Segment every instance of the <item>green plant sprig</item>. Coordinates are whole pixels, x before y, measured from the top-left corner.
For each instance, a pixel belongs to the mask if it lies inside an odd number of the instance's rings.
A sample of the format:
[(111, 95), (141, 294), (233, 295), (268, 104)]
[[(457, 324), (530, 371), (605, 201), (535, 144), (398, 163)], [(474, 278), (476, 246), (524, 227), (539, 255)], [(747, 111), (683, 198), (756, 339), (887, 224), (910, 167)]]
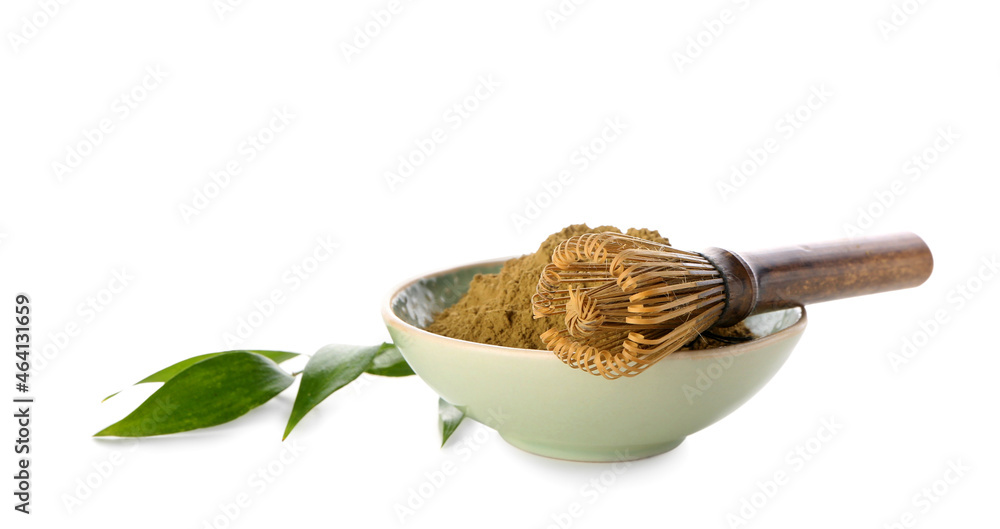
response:
[[(268, 401), (291, 386), (295, 376), (303, 376), (282, 438), (286, 438), (305, 415), (329, 396), (365, 373), (389, 377), (413, 376), (413, 371), (393, 343), (384, 343), (376, 346), (328, 345), (311, 355), (280, 351), (260, 350), (240, 350), (203, 354), (180, 361), (141, 380), (135, 384), (164, 383), (161, 387), (123, 419), (96, 433), (94, 437), (146, 437), (182, 432), (219, 425), (233, 420)], [(465, 416), (460, 409), (442, 400), (439, 404), (439, 424), (443, 446)], [(298, 356), (308, 356), (309, 360), (301, 371), (289, 373), (278, 365)], [(119, 393), (106, 396), (105, 401)]]

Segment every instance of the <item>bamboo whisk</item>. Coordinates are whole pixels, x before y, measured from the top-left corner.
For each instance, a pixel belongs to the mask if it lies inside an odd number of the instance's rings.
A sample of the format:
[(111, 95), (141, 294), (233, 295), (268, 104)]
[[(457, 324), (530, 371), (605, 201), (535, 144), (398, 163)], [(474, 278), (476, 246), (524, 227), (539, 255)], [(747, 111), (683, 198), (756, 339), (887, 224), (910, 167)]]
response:
[(930, 251), (920, 238), (910, 233), (846, 241), (836, 241), (739, 254), (714, 247), (699, 254), (625, 235), (605, 232), (584, 234), (564, 241), (553, 251), (552, 261), (543, 271), (531, 303), (535, 318), (564, 315), (565, 328), (551, 328), (540, 336), (547, 348), (569, 365), (610, 379), (635, 375), (680, 348), (710, 328), (733, 325), (752, 314), (807, 304), (916, 286), (926, 280), (934, 266)]

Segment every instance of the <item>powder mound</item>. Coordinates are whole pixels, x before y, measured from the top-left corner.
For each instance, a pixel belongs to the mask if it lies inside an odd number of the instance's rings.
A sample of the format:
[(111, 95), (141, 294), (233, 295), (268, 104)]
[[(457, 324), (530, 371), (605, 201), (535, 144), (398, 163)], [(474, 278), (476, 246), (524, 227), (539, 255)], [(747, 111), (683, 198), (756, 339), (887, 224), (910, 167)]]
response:
[[(441, 312), (426, 330), (449, 337), (480, 343), (530, 349), (546, 349), (539, 336), (547, 330), (562, 325), (562, 316), (554, 316), (534, 320), (530, 302), (542, 270), (550, 261), (552, 253), (558, 244), (574, 236), (590, 232), (608, 232), (623, 233), (612, 225), (590, 228), (585, 224), (575, 224), (551, 235), (542, 243), (536, 252), (507, 261), (497, 274), (477, 274), (471, 282), (468, 292), (453, 306)], [(655, 230), (641, 229), (628, 229), (625, 234), (664, 244), (671, 244)], [(741, 323), (729, 329), (712, 329), (720, 336), (746, 337), (751, 335)], [(702, 349), (726, 344), (710, 338), (700, 337), (691, 344), (692, 348)]]

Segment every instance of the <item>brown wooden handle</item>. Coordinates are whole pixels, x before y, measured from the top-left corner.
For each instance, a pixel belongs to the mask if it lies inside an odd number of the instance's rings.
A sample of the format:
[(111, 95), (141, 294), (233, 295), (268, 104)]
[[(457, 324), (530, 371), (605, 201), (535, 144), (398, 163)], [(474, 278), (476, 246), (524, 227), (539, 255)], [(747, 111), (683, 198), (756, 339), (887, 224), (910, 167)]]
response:
[(715, 247), (703, 253), (722, 271), (727, 285), (728, 303), (717, 325), (731, 325), (751, 314), (795, 306), (913, 287), (921, 284), (929, 277), (933, 268), (932, 253), (922, 239), (911, 233), (896, 234), (855, 239), (849, 239), (786, 247), (760, 251), (732, 252)]

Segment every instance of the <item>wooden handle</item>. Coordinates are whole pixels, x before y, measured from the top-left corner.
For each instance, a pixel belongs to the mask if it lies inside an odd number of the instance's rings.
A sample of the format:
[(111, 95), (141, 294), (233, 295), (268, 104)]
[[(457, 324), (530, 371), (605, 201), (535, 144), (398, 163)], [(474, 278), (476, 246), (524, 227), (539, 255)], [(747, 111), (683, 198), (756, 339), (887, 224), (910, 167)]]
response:
[(759, 251), (733, 252), (713, 247), (704, 253), (722, 272), (727, 285), (728, 303), (717, 324), (721, 326), (734, 324), (749, 315), (783, 308), (913, 287), (921, 284), (929, 277), (933, 268), (932, 253), (922, 239), (911, 232), (847, 240), (840, 240)]

